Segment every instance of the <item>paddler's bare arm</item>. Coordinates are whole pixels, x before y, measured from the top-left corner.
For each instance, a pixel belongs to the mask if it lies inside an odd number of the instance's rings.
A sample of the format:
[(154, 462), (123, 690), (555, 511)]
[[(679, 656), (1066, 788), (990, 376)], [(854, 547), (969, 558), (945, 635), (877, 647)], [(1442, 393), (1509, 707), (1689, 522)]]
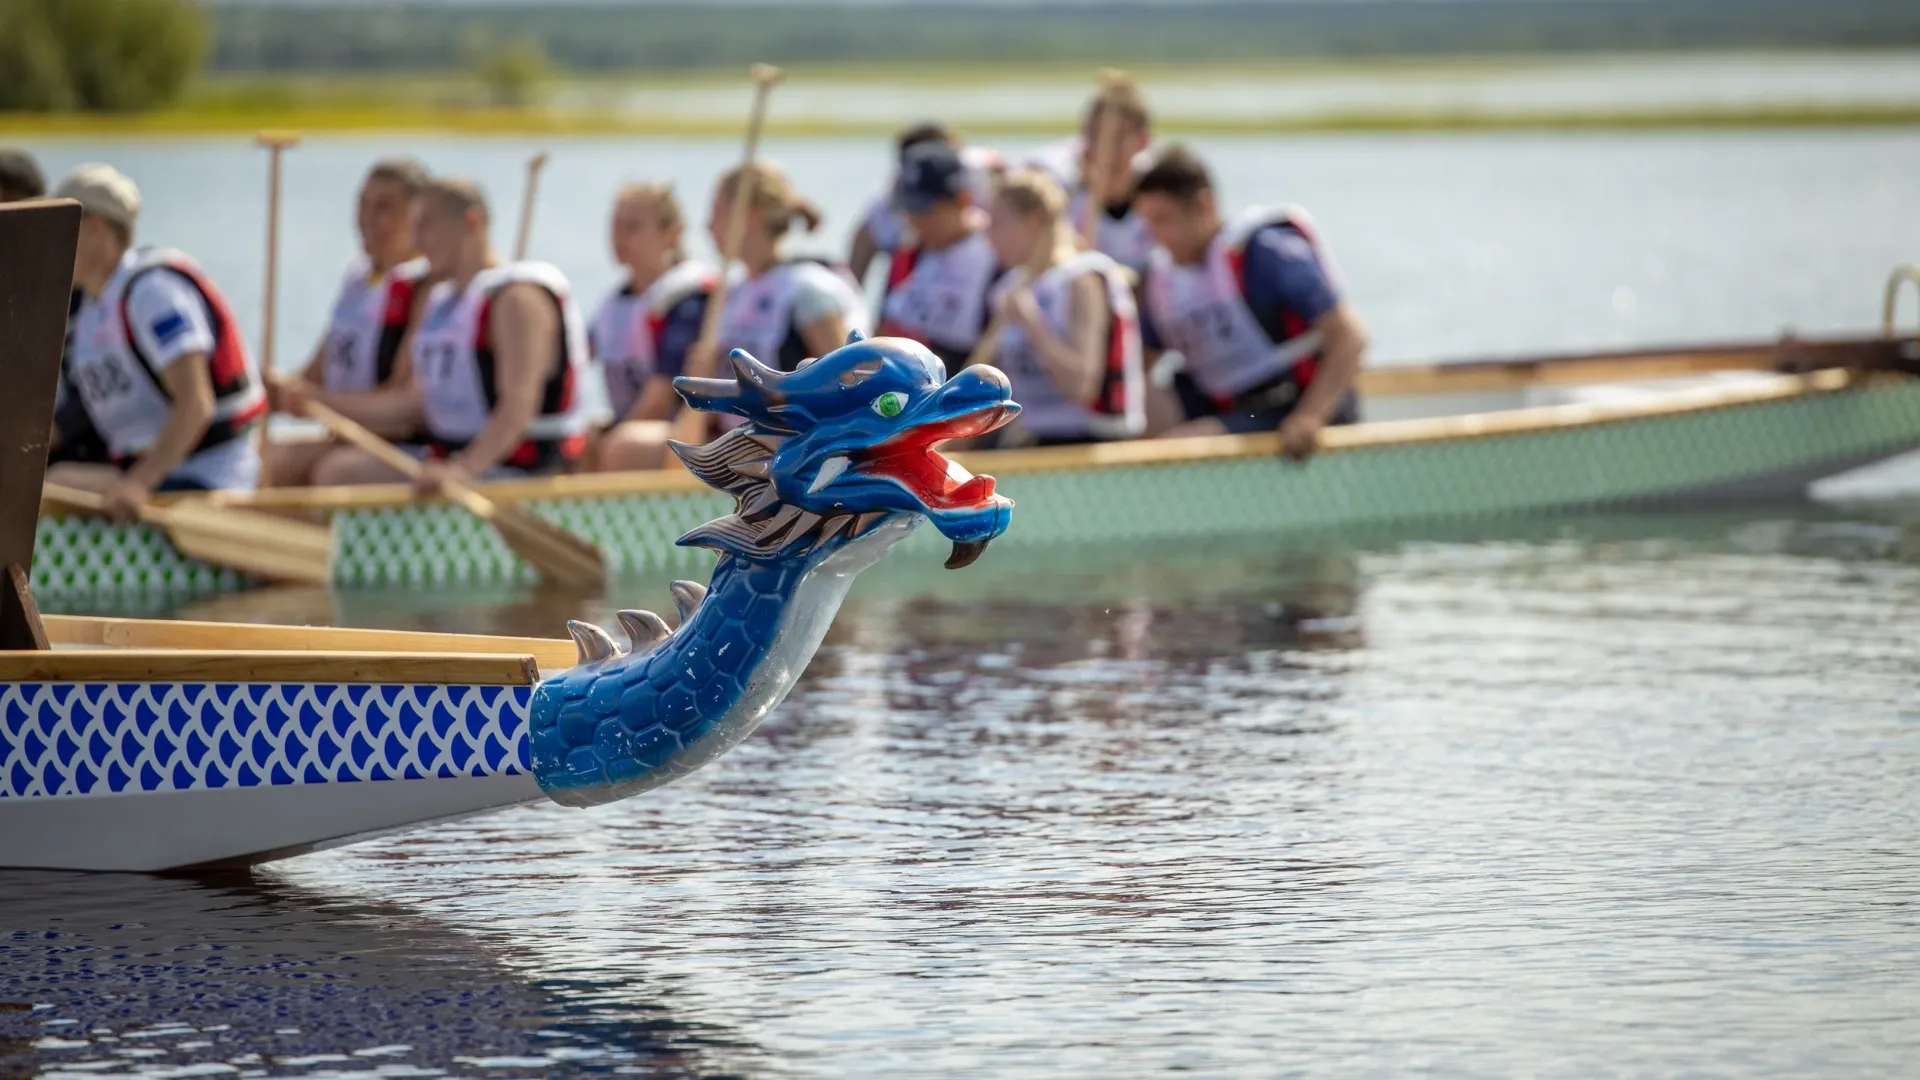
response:
[(640, 394), (627, 415), (621, 420), (640, 421), (662, 421), (671, 420), (681, 405), (681, 400), (672, 386), (671, 379), (663, 376), (654, 376), (647, 379)]
[(1290, 457), (1302, 460), (1314, 451), (1320, 431), (1338, 408), (1340, 401), (1355, 383), (1369, 338), (1366, 329), (1350, 305), (1342, 302), (1315, 321), (1311, 329), (1322, 334), (1323, 342), (1320, 364), (1306, 392), (1279, 429), (1283, 451)]
[(537, 286), (520, 282), (503, 289), (493, 301), (489, 317), (489, 334), (494, 346), (497, 403), (487, 425), (453, 460), (463, 472), (476, 477), (505, 459), (524, 438), (527, 427), (538, 414), (543, 385), (562, 358), (558, 355), (559, 315), (547, 294)]
[(1041, 316), (1029, 290), (1020, 287), (1007, 295), (1008, 317), (1018, 322), (1049, 378), (1062, 393), (1077, 401), (1090, 402), (1098, 392), (1102, 373), (1103, 330), (1110, 320), (1105, 288), (1097, 276), (1089, 274), (1076, 279), (1070, 288), (1068, 336), (1057, 335)]
[(866, 224), (862, 223), (856, 231), (852, 241), (848, 261), (848, 266), (856, 280), (864, 285), (867, 273), (873, 261), (879, 253), (879, 248)]
[(394, 377), (380, 387), (370, 391), (326, 392), (295, 391), (283, 386), (281, 392), (285, 411), (297, 415), (304, 413), (304, 400), (316, 400), (390, 440), (412, 438), (423, 418), (422, 405), (417, 391), (412, 384), (410, 368), (406, 369), (404, 381), (399, 365), (403, 360), (397, 363)]
[(179, 356), (161, 371), (160, 379), (172, 402), (172, 406), (154, 442), (127, 471), (126, 480), (147, 492), (153, 491), (187, 459), (205, 435), (213, 417), (215, 402), (209, 358), (203, 352)]
[[(833, 311), (800, 326), (800, 335), (809, 357), (821, 357), (845, 344), (850, 329), (844, 312)], [(766, 362), (777, 363), (778, 357)]]

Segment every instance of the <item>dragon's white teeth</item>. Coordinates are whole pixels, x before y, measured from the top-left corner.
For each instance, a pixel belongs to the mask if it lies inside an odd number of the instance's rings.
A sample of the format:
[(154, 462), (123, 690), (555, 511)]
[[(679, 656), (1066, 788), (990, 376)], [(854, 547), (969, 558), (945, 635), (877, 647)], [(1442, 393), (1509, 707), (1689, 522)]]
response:
[(828, 485), (848, 468), (850, 463), (848, 458), (844, 456), (836, 456), (827, 459), (821, 466), (815, 479), (807, 490), (809, 494), (816, 493)]
[(956, 461), (947, 458), (946, 467), (947, 478), (957, 484), (963, 484), (973, 479), (973, 475)]

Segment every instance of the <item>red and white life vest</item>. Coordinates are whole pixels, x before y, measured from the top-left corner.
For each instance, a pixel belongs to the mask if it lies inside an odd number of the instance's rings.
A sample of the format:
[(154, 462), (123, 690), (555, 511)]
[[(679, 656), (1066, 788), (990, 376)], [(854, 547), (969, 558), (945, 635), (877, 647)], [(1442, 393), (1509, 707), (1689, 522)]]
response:
[(1297, 207), (1251, 209), (1213, 239), (1200, 264), (1178, 265), (1164, 249), (1156, 249), (1144, 284), (1143, 301), (1164, 346), (1183, 355), (1188, 373), (1205, 393), (1222, 402), (1295, 370), (1302, 388), (1310, 381), (1322, 346), (1321, 336), (1294, 312), (1280, 312), (1282, 335), (1277, 342), (1255, 316), (1246, 299), (1243, 274), (1245, 245), (1257, 230), (1274, 224), (1291, 228), (1308, 241), (1328, 276), (1337, 281), (1338, 272), (1306, 213)]
[[(871, 200), (861, 221), (877, 249), (889, 251), (909, 244), (909, 228), (903, 215), (896, 207), (892, 182)], [(998, 186), (999, 179), (1006, 169), (1006, 161), (998, 151), (982, 146), (969, 145), (961, 148), (957, 155), (967, 172), (967, 186), (974, 207), (984, 210), (989, 206)]]
[(936, 250), (914, 246), (893, 251), (886, 288), (881, 303), (880, 334), (915, 339), (937, 351), (965, 353), (977, 344), (987, 322), (987, 294), (1000, 272), (999, 262), (984, 230), (977, 230), (945, 248)]
[(371, 390), (386, 382), (392, 375), (399, 348), (409, 323), (418, 290), (428, 273), (427, 261), (419, 258), (400, 263), (379, 276), (372, 272), (370, 260), (362, 254), (350, 265), (332, 308), (324, 346), (324, 386), (327, 391), (344, 392)]
[(850, 329), (869, 332), (865, 301), (848, 272), (813, 261), (799, 259), (774, 265), (757, 276), (735, 281), (728, 291), (716, 336), (721, 360), (734, 348), (744, 349), (765, 364), (790, 372), (810, 356), (801, 337), (794, 310), (798, 297), (805, 291), (825, 291), (837, 297)]
[(523, 283), (537, 285), (552, 297), (559, 315), (558, 365), (545, 381), (538, 412), (525, 431), (525, 440), (501, 463), (518, 467), (534, 467), (553, 452), (567, 460), (582, 453), (589, 419), (581, 387), (589, 362), (584, 326), (564, 275), (549, 263), (527, 261), (490, 268), (475, 276), (464, 290), (457, 291), (451, 281), (434, 287), (413, 340), (414, 379), (422, 400), (427, 432), (434, 447), (442, 453), (463, 447), (483, 431), (499, 402), (495, 381), (495, 354), (489, 327), (492, 299), (508, 285)]
[(209, 426), (182, 471), (211, 486), (251, 486), (255, 475), (242, 477), (243, 468), (213, 470), (235, 474), (204, 478), (188, 467), (194, 460), (230, 443), (243, 443), (242, 457), (251, 452), (252, 440), (242, 438), (268, 411), (261, 377), (225, 298), (197, 262), (181, 252), (163, 247), (129, 251), (97, 299), (83, 305), (76, 315), (66, 370), (91, 420), (115, 458), (125, 460), (138, 457), (156, 441), (174, 405), (153, 360), (143, 354), (130, 325), (129, 294), (134, 285), (149, 273), (173, 272), (188, 283), (203, 302), (215, 345), (208, 357), (215, 407)]
[[(1023, 406), (1017, 424), (1034, 437), (1049, 439), (1115, 439), (1139, 436), (1145, 430), (1145, 384), (1137, 313), (1129, 275), (1119, 264), (1103, 253), (1088, 251), (1046, 271), (1030, 286), (1033, 297), (1048, 326), (1063, 339), (1070, 333), (1072, 285), (1087, 274), (1097, 275), (1105, 288), (1109, 317), (1102, 376), (1091, 401), (1075, 399), (1062, 392), (1046, 369), (1024, 331), (1010, 324), (1001, 329), (994, 363), (1011, 378), (1014, 399)], [(1013, 287), (1024, 274), (1011, 274), (992, 290), (994, 301)]]
[(657, 373), (660, 345), (670, 311), (691, 297), (712, 292), (718, 273), (707, 264), (685, 261), (670, 268), (644, 290), (635, 294), (628, 283), (613, 291), (602, 301), (587, 331), (592, 358), (601, 366), (615, 420), (628, 415), (650, 377)]

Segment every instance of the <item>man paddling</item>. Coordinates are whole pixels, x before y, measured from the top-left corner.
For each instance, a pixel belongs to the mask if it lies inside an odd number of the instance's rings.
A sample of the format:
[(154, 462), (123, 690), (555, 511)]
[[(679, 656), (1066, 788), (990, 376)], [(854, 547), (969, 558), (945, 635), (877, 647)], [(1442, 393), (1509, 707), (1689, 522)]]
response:
[[(588, 419), (580, 386), (589, 361), (584, 327), (565, 276), (553, 265), (537, 261), (502, 262), (490, 244), (490, 212), (479, 186), (466, 179), (438, 178), (424, 184), (413, 208), (414, 239), (436, 280), (412, 335), (410, 382), (354, 395), (316, 394), (325, 404), (375, 429), (418, 423), (424, 438), (425, 472), (417, 485), (435, 491), (445, 482), (557, 472), (575, 462), (585, 450)], [(314, 467), (314, 482), (321, 485), (387, 482), (400, 477), (390, 466), (354, 447), (339, 447)]]
[(179, 250), (132, 246), (141, 197), (133, 181), (107, 165), (82, 165), (60, 183), (54, 196), (75, 199), (82, 208), (73, 279), (83, 298), (74, 318), (67, 368), (74, 390), (113, 457), (110, 463), (61, 462), (48, 469), (48, 481), (100, 492), (114, 515), (128, 519), (156, 491), (252, 488), (258, 483), (260, 462), (251, 433), (267, 412), (260, 375), (223, 295), (197, 263)]
[(1310, 218), (1300, 208), (1252, 209), (1231, 223), (1222, 221), (1209, 171), (1192, 151), (1170, 147), (1138, 180), (1134, 202), (1157, 244), (1143, 285), (1142, 336), (1147, 350), (1176, 350), (1186, 363), (1179, 389), (1188, 420), (1164, 434), (1177, 435), (1278, 431), (1284, 452), (1295, 459), (1311, 455), (1324, 425), (1355, 422), (1359, 411), (1353, 389), (1367, 343), (1367, 332), (1341, 292), (1337, 272)]
[[(905, 128), (895, 137), (896, 161), (903, 166), (908, 155), (918, 147), (931, 144), (945, 145), (955, 152), (967, 170), (967, 184), (974, 206), (985, 208), (990, 202), (999, 178), (1005, 170), (1005, 161), (997, 151), (986, 147), (962, 145), (956, 133), (944, 123), (924, 122)], [(848, 266), (856, 280), (863, 282), (873, 261), (879, 254), (903, 247), (909, 242), (909, 223), (896, 191), (898, 169), (884, 191), (872, 199), (854, 235), (848, 260)]]
[(959, 371), (984, 332), (988, 319), (987, 295), (1002, 270), (986, 231), (985, 208), (974, 206), (966, 167), (954, 150), (943, 143), (926, 143), (912, 149), (903, 163), (896, 185), (897, 200), (906, 213), (915, 240), (894, 250), (880, 312), (879, 334), (919, 340), (944, 361), (950, 372)]
[[(404, 345), (426, 295), (427, 261), (416, 256), (412, 225), (412, 203), (429, 179), (426, 168), (414, 160), (399, 158), (376, 162), (359, 188), (356, 217), (362, 252), (350, 263), (331, 307), (328, 323), (304, 370), (293, 379), (269, 380), (270, 395), (281, 408), (282, 387), (298, 382), (304, 391), (323, 390), (332, 394), (357, 394), (408, 381)], [(266, 466), (271, 486), (296, 486), (306, 484), (316, 463), (337, 445), (325, 442), (275, 442), (268, 447)], [(396, 424), (378, 432), (399, 442), (415, 437), (415, 424)]]

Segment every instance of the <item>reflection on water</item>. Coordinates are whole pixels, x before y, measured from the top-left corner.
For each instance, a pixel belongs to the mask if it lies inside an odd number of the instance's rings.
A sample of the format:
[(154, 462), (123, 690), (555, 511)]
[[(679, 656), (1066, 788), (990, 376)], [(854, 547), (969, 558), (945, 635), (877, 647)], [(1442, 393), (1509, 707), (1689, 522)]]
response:
[[(381, 1068), (509, 1077), (604, 1069), (653, 1075), (972, 1076), (1208, 1075), (1899, 1074), (1920, 1050), (1920, 949), (1911, 900), (1920, 852), (1919, 532), (1901, 522), (1793, 512), (1621, 517), (1144, 551), (993, 552), (969, 573), (898, 558), (861, 580), (812, 672), (759, 734), (689, 781), (594, 812), (532, 807), (273, 865), (245, 886), (42, 876), (0, 879), (0, 1001), (50, 1008), (0, 1014), (10, 1064), (167, 1067), (210, 1061), (282, 1075)], [(351, 621), (406, 620), (374, 596), (339, 601)], [(417, 619), (456, 622), (481, 610), (464, 597)], [(194, 1027), (137, 1044), (131, 1035), (170, 1023)]]
[(338, 899), (281, 881), (240, 878), (199, 882), (115, 875), (68, 875), (12, 872), (0, 874), (0, 1075), (85, 1076), (433, 1076), (446, 1070), (525, 1075), (552, 1070), (715, 1076), (751, 1062), (755, 1052), (733, 1033), (676, 1018), (669, 1001), (653, 1000), (629, 977), (612, 986), (589, 976), (547, 980), (507, 965), (476, 940), (393, 904)]

